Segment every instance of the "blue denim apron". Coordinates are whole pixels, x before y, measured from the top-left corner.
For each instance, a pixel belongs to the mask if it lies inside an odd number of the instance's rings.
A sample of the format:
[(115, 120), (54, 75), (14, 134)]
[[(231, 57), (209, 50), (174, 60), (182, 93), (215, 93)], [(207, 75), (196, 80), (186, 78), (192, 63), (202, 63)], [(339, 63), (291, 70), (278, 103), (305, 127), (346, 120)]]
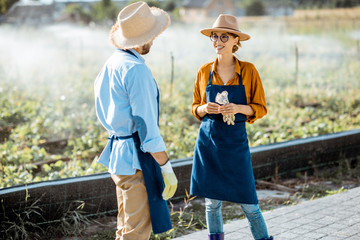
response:
[[(222, 114), (207, 114), (203, 119), (201, 124), (196, 142), (194, 154), (194, 160), (191, 179), (190, 194), (197, 196), (220, 200), (248, 204), (258, 204), (250, 153), (245, 124), (246, 116), (242, 114), (235, 114), (235, 125), (227, 125), (223, 120)], [(212, 85), (212, 65), (206, 92), (207, 102), (215, 102), (216, 94), (226, 90), (228, 94), (229, 103), (231, 103), (247, 105), (245, 89), (242, 83), (242, 77), (240, 73), (239, 78), (239, 85)]]
[[(150, 153), (144, 153), (140, 148), (141, 142), (137, 132), (129, 136), (114, 136), (110, 137), (110, 154), (112, 150), (112, 142), (115, 140), (122, 139), (133, 138), (136, 147), (139, 160), (141, 166), (147, 192), (149, 204), (152, 227), (154, 234), (165, 232), (173, 228), (172, 227), (168, 206), (166, 201), (162, 197), (162, 193), (164, 189), (165, 185), (164, 184), (160, 166), (151, 155)], [(159, 92), (158, 90), (157, 100), (159, 109)], [(126, 52), (135, 56), (132, 52), (127, 50)]]

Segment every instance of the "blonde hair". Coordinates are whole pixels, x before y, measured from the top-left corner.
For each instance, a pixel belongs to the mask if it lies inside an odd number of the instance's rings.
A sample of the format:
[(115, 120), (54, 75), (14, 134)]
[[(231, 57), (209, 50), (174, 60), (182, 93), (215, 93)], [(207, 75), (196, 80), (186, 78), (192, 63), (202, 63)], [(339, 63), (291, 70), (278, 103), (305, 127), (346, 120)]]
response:
[(238, 37), (239, 39), (237, 44), (233, 46), (232, 51), (232, 53), (235, 53), (239, 48), (240, 46), (241, 48), (240, 37), (238, 35), (231, 33), (228, 32), (227, 34), (229, 34), (229, 35), (234, 37), (234, 38)]

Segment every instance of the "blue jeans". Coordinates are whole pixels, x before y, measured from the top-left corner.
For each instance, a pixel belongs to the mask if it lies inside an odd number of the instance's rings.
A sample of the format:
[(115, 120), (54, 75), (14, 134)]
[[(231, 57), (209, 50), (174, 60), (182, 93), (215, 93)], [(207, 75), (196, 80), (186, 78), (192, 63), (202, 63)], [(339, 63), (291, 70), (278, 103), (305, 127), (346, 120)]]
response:
[[(258, 204), (240, 204), (241, 207), (245, 215), (249, 222), (251, 231), (254, 239), (258, 239), (269, 238), (266, 225), (260, 209)], [(207, 226), (210, 234), (223, 233), (223, 222), (221, 209), (222, 201), (218, 200), (210, 199), (206, 198), (205, 200), (206, 212), (206, 216)]]

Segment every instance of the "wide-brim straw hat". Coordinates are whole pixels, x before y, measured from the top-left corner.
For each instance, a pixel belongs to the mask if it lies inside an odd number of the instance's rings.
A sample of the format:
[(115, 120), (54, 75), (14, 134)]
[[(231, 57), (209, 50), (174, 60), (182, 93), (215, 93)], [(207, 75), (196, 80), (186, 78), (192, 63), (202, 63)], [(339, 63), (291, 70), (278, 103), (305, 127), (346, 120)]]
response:
[(119, 48), (126, 49), (138, 47), (148, 43), (155, 38), (165, 30), (170, 24), (170, 18), (168, 14), (161, 9), (154, 7), (149, 7), (147, 3), (141, 1), (129, 5), (122, 9), (119, 13), (117, 19), (118, 28), (113, 32), (112, 32), (110, 37), (114, 44)]
[(218, 18), (216, 20), (211, 28), (206, 29), (202, 29), (200, 32), (206, 36), (210, 36), (212, 32), (217, 31), (223, 31), (235, 34), (235, 35), (239, 36), (240, 41), (245, 41), (250, 39), (250, 35), (247, 34), (240, 31), (238, 25), (237, 18), (234, 16), (226, 14), (220, 14)]

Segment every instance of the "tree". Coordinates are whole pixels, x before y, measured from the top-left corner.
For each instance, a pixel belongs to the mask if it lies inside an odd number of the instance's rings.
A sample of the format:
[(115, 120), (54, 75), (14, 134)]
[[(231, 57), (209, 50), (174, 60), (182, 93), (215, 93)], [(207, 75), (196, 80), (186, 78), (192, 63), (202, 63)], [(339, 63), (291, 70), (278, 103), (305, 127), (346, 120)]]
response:
[(5, 15), (9, 9), (10, 9), (13, 4), (19, 1), (20, 0), (0, 0), (0, 15)]
[(336, 3), (336, 7), (339, 8), (350, 8), (355, 6), (355, 5), (354, 1), (350, 0), (337, 0)]
[(245, 8), (246, 15), (249, 16), (261, 16), (265, 15), (265, 7), (262, 1), (258, 0), (252, 0), (254, 1), (250, 1)]
[(174, 10), (176, 7), (176, 5), (174, 1), (172, 0), (167, 0), (162, 4), (162, 8), (166, 11), (170, 12), (174, 11)]
[(91, 14), (87, 11), (84, 10), (80, 5), (76, 3), (72, 3), (72, 4), (67, 5), (65, 9), (65, 13), (69, 15), (69, 16), (72, 21), (88, 23), (91, 21)]
[(112, 20), (116, 19), (117, 15), (119, 11), (118, 7), (110, 0), (102, 0), (102, 1), (95, 4), (94, 5), (92, 9), (93, 20), (100, 22), (108, 20)]
[[(154, 7), (161, 8), (161, 5), (159, 1), (155, 0), (142, 0), (145, 1), (149, 6), (150, 7)], [(139, 0), (134, 0), (129, 3), (132, 3), (139, 2), (137, 1)]]

